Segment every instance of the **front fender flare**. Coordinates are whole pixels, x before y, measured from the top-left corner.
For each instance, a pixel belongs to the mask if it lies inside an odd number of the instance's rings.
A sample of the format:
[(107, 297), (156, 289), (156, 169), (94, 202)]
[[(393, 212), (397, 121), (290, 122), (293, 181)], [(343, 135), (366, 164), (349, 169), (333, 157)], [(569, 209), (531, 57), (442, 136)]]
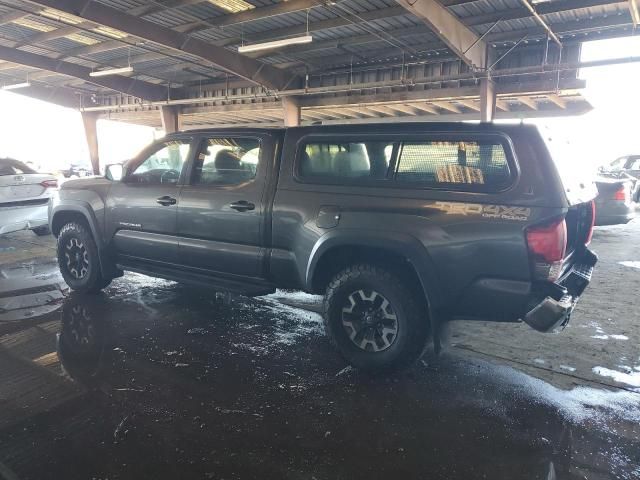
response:
[(52, 231), (55, 218), (57, 215), (70, 212), (79, 213), (85, 218), (90, 228), (95, 242), (99, 250), (101, 250), (103, 246), (103, 239), (97, 227), (98, 222), (94, 212), (89, 203), (77, 201), (73, 203), (59, 203), (52, 208), (49, 221), (49, 225)]

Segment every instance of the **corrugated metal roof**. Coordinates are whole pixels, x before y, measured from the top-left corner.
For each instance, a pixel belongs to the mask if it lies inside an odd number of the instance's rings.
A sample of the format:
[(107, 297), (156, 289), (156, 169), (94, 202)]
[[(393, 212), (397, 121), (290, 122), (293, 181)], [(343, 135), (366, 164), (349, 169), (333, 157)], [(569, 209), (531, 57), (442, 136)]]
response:
[[(443, 52), (446, 48), (421, 20), (407, 12), (360, 22), (357, 16), (385, 8), (399, 9), (395, 0), (344, 0), (336, 4), (323, 4), (310, 9), (269, 16), (239, 23), (223, 9), (207, 1), (160, 10), (153, 8), (143, 19), (168, 28), (200, 23), (191, 34), (195, 38), (225, 47), (234, 53), (244, 37), (246, 43), (255, 43), (251, 36), (257, 36), (262, 41), (290, 36), (286, 29), (296, 28), (293, 35), (303, 33), (307, 20), (312, 24), (337, 19), (334, 26), (313, 32), (312, 45), (274, 50), (261, 54), (261, 60), (270, 64), (308, 64), (311, 69), (316, 65), (345, 65), (345, 58), (353, 56), (356, 63), (361, 64), (369, 59), (393, 59), (414, 54), (424, 56), (435, 50)], [(185, 83), (202, 81), (203, 75), (215, 76), (226, 75), (198, 57), (175, 50), (159, 58), (149, 58), (151, 54), (167, 51), (164, 47), (148, 42), (142, 43), (134, 37), (124, 39), (118, 48), (94, 52), (91, 47), (82, 48), (92, 43), (114, 42), (114, 37), (84, 29), (75, 35), (51, 39), (38, 44), (19, 47), (24, 51), (52, 57), (74, 55), (65, 61), (89, 66), (100, 65), (105, 66), (122, 64), (130, 55), (139, 78), (157, 82), (162, 78)], [(493, 24), (488, 20), (478, 25), (480, 16), (496, 14), (506, 16), (492, 30), (487, 39), (496, 38), (499, 45), (515, 41), (526, 32), (540, 37), (545, 35), (537, 20), (524, 12), (521, 0), (474, 0), (449, 7), (453, 13), (469, 24), (479, 36)], [(630, 25), (630, 17), (624, 1), (602, 1), (599, 5), (543, 14), (550, 27), (572, 38), (578, 33), (592, 33), (609, 28), (619, 30)], [(33, 13), (26, 19), (41, 27), (29, 28), (30, 22), (7, 23), (0, 26), (0, 44), (12, 46), (16, 42), (26, 42), (45, 31), (70, 26), (63, 18), (58, 20)], [(131, 12), (155, 5), (143, 0), (98, 0), (104, 4), (125, 12)], [(22, 0), (0, 0), (0, 16), (18, 9), (25, 12), (33, 11), (34, 6)], [(251, 11), (259, 13), (261, 7), (279, 3), (272, 0), (246, 0), (255, 7)], [(538, 9), (557, 9), (566, 3), (553, 1), (539, 4)], [(21, 73), (30, 69), (0, 70), (2, 76)], [(231, 22), (224, 26), (214, 25), (222, 17)], [(174, 67), (181, 63), (187, 63), (185, 71)], [(53, 81), (65, 81), (56, 76)]]

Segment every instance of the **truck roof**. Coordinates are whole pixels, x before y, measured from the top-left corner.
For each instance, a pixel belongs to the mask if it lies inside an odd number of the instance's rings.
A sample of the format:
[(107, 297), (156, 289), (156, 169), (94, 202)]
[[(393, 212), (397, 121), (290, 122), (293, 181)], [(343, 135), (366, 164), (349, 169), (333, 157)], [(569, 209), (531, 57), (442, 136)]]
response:
[(451, 131), (492, 132), (537, 131), (537, 126), (526, 124), (506, 124), (484, 123), (450, 122), (402, 122), (396, 123), (368, 122), (353, 124), (327, 124), (309, 125), (294, 127), (263, 127), (255, 128), (247, 127), (203, 128), (177, 132), (167, 135), (167, 137), (188, 134), (201, 134), (237, 132), (248, 131), (262, 133), (284, 132), (290, 130), (302, 130), (311, 132), (370, 133), (407, 133), (414, 129), (422, 132), (426, 130), (435, 132), (444, 130)]

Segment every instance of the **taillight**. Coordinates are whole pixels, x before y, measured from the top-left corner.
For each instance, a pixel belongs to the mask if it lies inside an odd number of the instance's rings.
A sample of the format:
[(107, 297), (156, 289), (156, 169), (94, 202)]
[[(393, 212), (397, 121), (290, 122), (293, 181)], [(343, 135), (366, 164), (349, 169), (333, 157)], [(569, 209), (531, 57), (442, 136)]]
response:
[(630, 202), (630, 193), (628, 188), (624, 185), (623, 185), (614, 193), (613, 198), (614, 200), (618, 200), (626, 202)]
[(534, 226), (527, 229), (526, 234), (527, 243), (532, 262), (534, 276), (539, 279), (543, 278), (547, 280), (554, 281), (558, 279), (560, 275), (567, 247), (567, 228), (565, 219), (563, 218), (544, 225)]
[(596, 214), (596, 205), (594, 200), (593, 199), (590, 203), (591, 218), (589, 219), (591, 220), (590, 225), (585, 241), (585, 246), (588, 246), (591, 242), (593, 234), (595, 224)]
[(46, 188), (56, 188), (58, 187), (58, 183), (57, 180), (46, 180), (42, 182), (41, 181), (40, 185)]

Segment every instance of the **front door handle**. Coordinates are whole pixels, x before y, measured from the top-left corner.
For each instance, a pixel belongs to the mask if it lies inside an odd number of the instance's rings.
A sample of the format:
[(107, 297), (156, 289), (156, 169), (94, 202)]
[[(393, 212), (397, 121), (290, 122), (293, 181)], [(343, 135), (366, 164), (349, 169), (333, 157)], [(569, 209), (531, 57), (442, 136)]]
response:
[(255, 208), (255, 204), (243, 200), (230, 204), (230, 208), (234, 209), (240, 212), (243, 212), (256, 209)]
[(157, 199), (156, 202), (161, 205), (166, 206), (174, 205), (178, 202), (175, 198), (168, 196), (162, 196)]

